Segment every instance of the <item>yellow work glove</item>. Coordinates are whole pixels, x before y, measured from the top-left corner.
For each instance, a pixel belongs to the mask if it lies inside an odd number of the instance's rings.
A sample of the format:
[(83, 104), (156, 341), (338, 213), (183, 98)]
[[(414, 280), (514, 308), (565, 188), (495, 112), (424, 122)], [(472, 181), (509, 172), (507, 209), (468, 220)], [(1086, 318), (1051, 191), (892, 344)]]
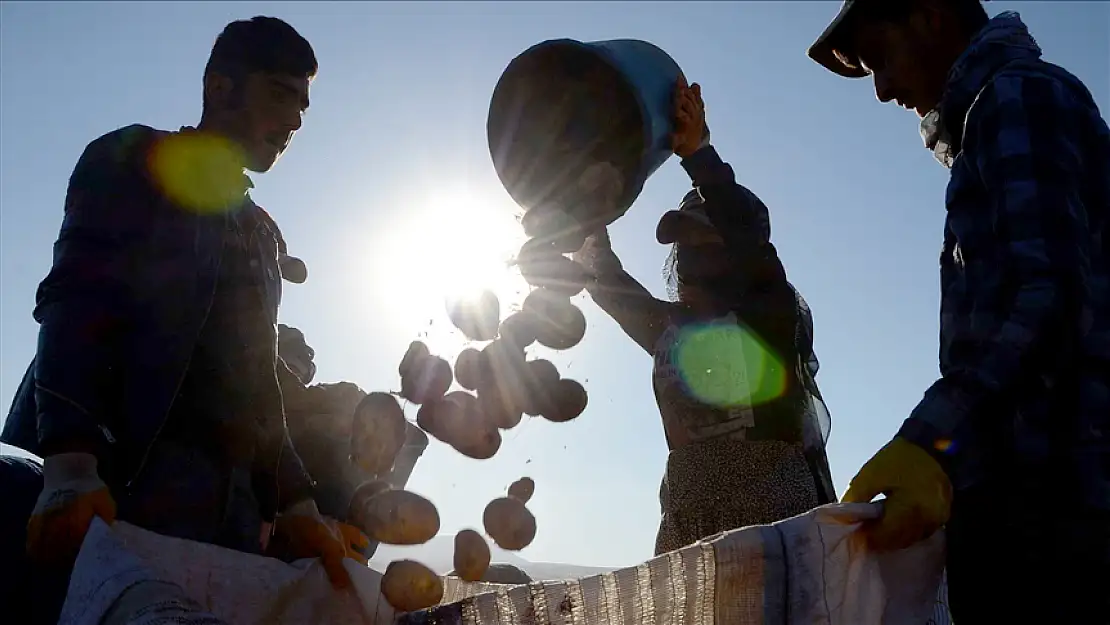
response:
[(97, 474), (97, 457), (86, 453), (66, 453), (45, 457), (43, 466), (44, 486), (27, 525), (27, 552), (33, 561), (46, 566), (71, 566), (82, 544), (93, 517), (98, 516), (109, 523), (115, 522), (116, 505), (107, 487)]
[(312, 558), (319, 557), (334, 588), (343, 590), (351, 585), (350, 577), (343, 566), (343, 559), (349, 557), (365, 565), (366, 561), (354, 548), (367, 546), (368, 540), (357, 528), (325, 519), (320, 514), (314, 501), (306, 500), (291, 507), (276, 518), (274, 533), (283, 540), (293, 558)]
[(871, 547), (882, 552), (906, 548), (930, 536), (948, 521), (952, 499), (952, 486), (942, 467), (922, 448), (902, 438), (895, 438), (872, 457), (852, 480), (842, 499), (844, 503), (867, 503), (880, 494), (886, 495), (882, 517), (865, 527)]

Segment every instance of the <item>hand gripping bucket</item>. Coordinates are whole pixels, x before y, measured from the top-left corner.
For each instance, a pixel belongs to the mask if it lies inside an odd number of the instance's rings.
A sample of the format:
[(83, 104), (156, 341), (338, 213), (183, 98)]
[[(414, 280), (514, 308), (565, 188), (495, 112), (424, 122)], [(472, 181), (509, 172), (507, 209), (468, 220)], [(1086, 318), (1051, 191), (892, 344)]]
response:
[(671, 155), (674, 86), (682, 74), (676, 62), (660, 48), (640, 40), (612, 40), (584, 43), (567, 38), (539, 43), (515, 58), (502, 74), (492, 96), (487, 125), (489, 147), (496, 172), (509, 195), (524, 211), (522, 222), (528, 236), (552, 236), (585, 225), (608, 225), (625, 213), (639, 195), (647, 178)]

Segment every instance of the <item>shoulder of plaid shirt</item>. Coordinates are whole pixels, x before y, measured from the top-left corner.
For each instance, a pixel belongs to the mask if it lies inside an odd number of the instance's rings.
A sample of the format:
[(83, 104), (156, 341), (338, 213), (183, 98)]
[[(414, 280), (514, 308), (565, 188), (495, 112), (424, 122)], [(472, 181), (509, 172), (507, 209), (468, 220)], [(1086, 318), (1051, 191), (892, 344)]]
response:
[[(1104, 245), (1110, 194), (1110, 132), (1089, 92), (1076, 76), (1039, 59), (1003, 67), (987, 83), (966, 115), (961, 152), (953, 167), (947, 194), (948, 233), (959, 246), (961, 233), (977, 241), (957, 251), (964, 267), (976, 262), (977, 276), (971, 289), (951, 289), (960, 276), (942, 276), (941, 378), (930, 387), (898, 433), (927, 450), (944, 463), (944, 445), (983, 405), (992, 405), (1029, 375), (1029, 368), (1062, 317), (1074, 326), (1078, 352), (1084, 354), (1072, 416), (1087, 421), (1074, 430), (1087, 433), (1094, 447), (1092, 469), (1102, 467), (1089, 477), (1102, 483), (1094, 488), (1100, 507), (1110, 508), (1110, 469), (1096, 459), (1110, 451), (1110, 267)], [(976, 252), (990, 251), (990, 257), (974, 258)], [(1019, 409), (1043, 409), (1044, 403)], [(971, 200), (981, 206), (960, 205)]]

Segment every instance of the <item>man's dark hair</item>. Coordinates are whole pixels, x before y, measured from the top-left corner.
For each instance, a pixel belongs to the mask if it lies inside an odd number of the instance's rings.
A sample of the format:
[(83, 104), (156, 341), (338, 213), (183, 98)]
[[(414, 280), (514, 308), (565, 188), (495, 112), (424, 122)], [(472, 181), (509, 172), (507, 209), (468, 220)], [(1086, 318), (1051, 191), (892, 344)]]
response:
[(309, 42), (285, 21), (273, 17), (257, 16), (247, 20), (240, 20), (229, 23), (217, 38), (204, 71), (205, 76), (212, 72), (227, 76), (238, 86), (247, 75), (256, 72), (263, 72), (310, 78), (314, 77), (318, 69), (317, 59)]

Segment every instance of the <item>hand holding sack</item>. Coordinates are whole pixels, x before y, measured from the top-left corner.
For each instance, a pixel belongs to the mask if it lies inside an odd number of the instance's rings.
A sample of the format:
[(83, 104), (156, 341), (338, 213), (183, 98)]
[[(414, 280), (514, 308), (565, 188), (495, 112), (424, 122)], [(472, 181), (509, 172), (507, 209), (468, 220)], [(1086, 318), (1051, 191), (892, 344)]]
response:
[(99, 517), (110, 524), (116, 519), (116, 505), (106, 485), (98, 476), (96, 456), (85, 453), (65, 453), (47, 457), (44, 461), (44, 485), (28, 523), (27, 550), (32, 560), (42, 565), (53, 566), (71, 566), (80, 549), (93, 517)]
[(867, 503), (880, 494), (886, 495), (883, 516), (866, 529), (870, 545), (876, 550), (885, 551), (903, 549), (930, 536), (948, 521), (952, 499), (952, 486), (942, 467), (922, 448), (902, 438), (895, 438), (865, 464), (851, 482), (841, 501), (848, 503)]
[(357, 528), (324, 519), (313, 500), (305, 500), (294, 505), (280, 515), (275, 522), (275, 537), (281, 538), (292, 558), (320, 558), (333, 587), (343, 589), (350, 586), (351, 580), (343, 565), (343, 559), (349, 557), (364, 564), (366, 560), (355, 550), (368, 545), (368, 539)]

